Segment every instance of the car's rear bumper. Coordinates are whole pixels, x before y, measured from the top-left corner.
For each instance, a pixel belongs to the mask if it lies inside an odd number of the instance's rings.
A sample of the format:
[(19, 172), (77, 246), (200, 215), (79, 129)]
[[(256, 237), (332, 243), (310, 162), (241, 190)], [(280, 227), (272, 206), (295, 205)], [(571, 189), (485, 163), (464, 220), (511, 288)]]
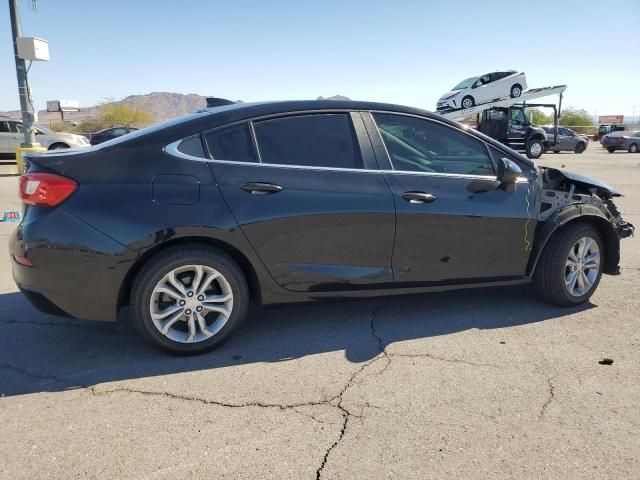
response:
[[(10, 238), (9, 246), (14, 281), (35, 307), (45, 312), (91, 320), (116, 321), (119, 291), (129, 267), (136, 257), (135, 253), (60, 208), (49, 210), (29, 207), (23, 221)], [(16, 261), (16, 257), (22, 257), (34, 266), (26, 266)]]

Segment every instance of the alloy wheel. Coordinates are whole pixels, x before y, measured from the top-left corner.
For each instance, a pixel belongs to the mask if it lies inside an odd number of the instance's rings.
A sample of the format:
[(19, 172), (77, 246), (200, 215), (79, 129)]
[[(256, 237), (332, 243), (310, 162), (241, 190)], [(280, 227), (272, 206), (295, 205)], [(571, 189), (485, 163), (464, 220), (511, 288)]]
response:
[(227, 324), (233, 308), (233, 295), (230, 284), (222, 274), (213, 268), (203, 265), (186, 265), (173, 269), (160, 279), (152, 291), (149, 308), (153, 324), (160, 333), (171, 340), (181, 343), (195, 343), (204, 341), (218, 333)]
[(473, 107), (473, 101), (469, 98), (465, 98), (462, 102), (462, 106), (465, 110), (466, 109)]
[(593, 286), (598, 277), (600, 265), (600, 254), (598, 244), (593, 238), (585, 236), (578, 239), (569, 251), (565, 266), (565, 284), (569, 294), (575, 297), (580, 297), (586, 294)]
[(542, 154), (543, 146), (539, 142), (535, 142), (531, 144), (530, 149), (530, 153), (536, 158)]
[(522, 93), (521, 88), (516, 86), (512, 88), (511, 95), (515, 98), (520, 97), (521, 93)]

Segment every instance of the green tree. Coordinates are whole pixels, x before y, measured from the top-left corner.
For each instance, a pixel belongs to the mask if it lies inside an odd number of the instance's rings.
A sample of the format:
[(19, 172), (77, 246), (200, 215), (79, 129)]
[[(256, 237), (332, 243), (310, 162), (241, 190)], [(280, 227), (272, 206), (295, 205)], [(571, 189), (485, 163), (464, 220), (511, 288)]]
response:
[(558, 122), (562, 125), (571, 127), (576, 126), (584, 127), (593, 126), (594, 124), (593, 120), (591, 116), (587, 111), (583, 109), (578, 109), (570, 107), (564, 109)]
[(549, 125), (553, 124), (553, 115), (548, 115), (544, 113), (544, 112), (537, 108), (527, 108), (526, 113), (527, 117), (531, 116), (531, 123), (538, 125)]
[(120, 126), (128, 127), (141, 126), (151, 123), (153, 120), (151, 116), (146, 110), (127, 104), (120, 102), (106, 103), (100, 106), (99, 123), (103, 124), (105, 128)]

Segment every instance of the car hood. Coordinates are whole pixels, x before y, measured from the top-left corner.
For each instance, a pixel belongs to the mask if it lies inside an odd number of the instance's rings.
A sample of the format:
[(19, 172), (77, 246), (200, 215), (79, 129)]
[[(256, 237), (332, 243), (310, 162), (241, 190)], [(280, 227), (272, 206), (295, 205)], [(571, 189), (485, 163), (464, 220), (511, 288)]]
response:
[(552, 171), (563, 176), (569, 181), (575, 182), (583, 185), (589, 188), (595, 188), (598, 194), (602, 197), (608, 198), (611, 197), (618, 197), (622, 196), (622, 193), (606, 184), (596, 179), (580, 174), (562, 169), (558, 169), (543, 167), (543, 169)]
[(452, 90), (442, 95), (439, 99), (439, 101), (443, 100), (447, 98), (455, 95), (460, 93), (463, 90)]

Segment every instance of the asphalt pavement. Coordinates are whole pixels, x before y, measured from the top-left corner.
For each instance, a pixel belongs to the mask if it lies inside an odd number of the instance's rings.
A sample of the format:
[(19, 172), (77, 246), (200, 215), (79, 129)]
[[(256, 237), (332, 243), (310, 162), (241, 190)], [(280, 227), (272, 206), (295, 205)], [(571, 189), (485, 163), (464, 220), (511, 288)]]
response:
[[(576, 308), (559, 308), (539, 301), (528, 286), (253, 309), (243, 329), (220, 349), (199, 357), (181, 358), (165, 355), (147, 346), (126, 321), (114, 324), (68, 320), (39, 313), (22, 298), (11, 279), (6, 243), (15, 223), (0, 224), (0, 284), (0, 479), (90, 478), (110, 479), (241, 478), (277, 479), (482, 478), (622, 479), (640, 477), (640, 251), (637, 237), (623, 240), (621, 276), (605, 276), (591, 302)], [(627, 194), (617, 202), (625, 218), (640, 227), (640, 154), (609, 153), (593, 143), (584, 154), (545, 154), (539, 161), (540, 165), (562, 166), (603, 180)], [(18, 209), (17, 177), (0, 172), (0, 218), (5, 210)], [(600, 364), (605, 357), (614, 360), (611, 365)]]

